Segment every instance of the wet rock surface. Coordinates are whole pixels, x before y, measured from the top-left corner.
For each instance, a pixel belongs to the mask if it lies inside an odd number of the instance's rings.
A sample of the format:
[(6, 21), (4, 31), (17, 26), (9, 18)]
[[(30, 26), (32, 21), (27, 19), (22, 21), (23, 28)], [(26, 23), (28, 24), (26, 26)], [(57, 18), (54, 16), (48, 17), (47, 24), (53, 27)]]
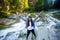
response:
[[(43, 21), (40, 21), (35, 23), (36, 24), (35, 32), (37, 36), (36, 40), (60, 40), (60, 21), (54, 18), (47, 15), (46, 20)], [(17, 23), (10, 26), (13, 26), (14, 27), (8, 28), (8, 29), (0, 30), (0, 40), (26, 40), (26, 34), (27, 34), (27, 30), (25, 29), (25, 22), (19, 22), (19, 23)], [(29, 35), (29, 40), (33, 40), (34, 39), (34, 36), (32, 36), (32, 33), (30, 33), (30, 35)], [(48, 20), (46, 21), (46, 20)], [(47, 22), (48, 21), (48, 23)], [(22, 27), (22, 26), (24, 26)], [(32, 38), (33, 37), (33, 39)]]

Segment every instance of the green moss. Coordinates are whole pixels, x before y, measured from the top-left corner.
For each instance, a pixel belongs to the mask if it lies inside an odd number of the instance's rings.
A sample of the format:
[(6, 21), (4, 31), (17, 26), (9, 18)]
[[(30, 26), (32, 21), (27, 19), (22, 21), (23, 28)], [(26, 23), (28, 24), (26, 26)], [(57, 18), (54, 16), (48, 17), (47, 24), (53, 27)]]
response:
[(20, 34), (18, 38), (23, 37), (25, 37), (27, 35), (23, 33), (21, 34)]
[(0, 30), (3, 29), (9, 28), (9, 26), (7, 25), (0, 25)]
[(26, 36), (26, 34), (22, 34), (22, 37)]
[(53, 13), (53, 17), (59, 20), (60, 20), (60, 15), (59, 15), (55, 13), (54, 15)]

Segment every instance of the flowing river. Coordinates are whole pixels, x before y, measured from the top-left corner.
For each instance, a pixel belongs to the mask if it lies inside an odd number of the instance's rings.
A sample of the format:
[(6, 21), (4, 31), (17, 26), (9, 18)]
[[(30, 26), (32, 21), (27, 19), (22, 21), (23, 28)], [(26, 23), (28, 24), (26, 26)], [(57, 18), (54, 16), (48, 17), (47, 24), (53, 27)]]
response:
[[(48, 14), (46, 14), (46, 16), (44, 20), (43, 21), (35, 22), (35, 27), (36, 25), (35, 30), (37, 37), (36, 39), (39, 40), (60, 40), (60, 34), (59, 36), (60, 32), (60, 20), (56, 19), (52, 17)], [(5, 29), (0, 30), (0, 40), (27, 40), (25, 39), (26, 37), (27, 29), (25, 28), (25, 24), (26, 25), (24, 21), (20, 19), (20, 22), (19, 22), (15, 24), (11, 25), (12, 27)], [(30, 36), (32, 36), (30, 33), (29, 39), (30, 40), (31, 40), (31, 37)], [(55, 12), (51, 12), (49, 13), (53, 13)]]

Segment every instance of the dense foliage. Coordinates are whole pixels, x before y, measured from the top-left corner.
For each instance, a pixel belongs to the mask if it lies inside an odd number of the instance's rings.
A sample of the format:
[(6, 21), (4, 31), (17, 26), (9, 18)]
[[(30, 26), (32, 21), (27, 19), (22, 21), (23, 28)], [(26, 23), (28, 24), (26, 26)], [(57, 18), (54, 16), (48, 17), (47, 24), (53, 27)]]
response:
[(28, 0), (0, 0), (0, 17), (4, 17), (8, 16), (13, 13), (19, 12), (23, 12), (23, 10), (29, 8), (28, 4)]
[(0, 16), (3, 17), (8, 16), (13, 13), (20, 12), (40, 12), (42, 10), (48, 10), (52, 8), (53, 4), (52, 5), (53, 1), (51, 0), (0, 0)]

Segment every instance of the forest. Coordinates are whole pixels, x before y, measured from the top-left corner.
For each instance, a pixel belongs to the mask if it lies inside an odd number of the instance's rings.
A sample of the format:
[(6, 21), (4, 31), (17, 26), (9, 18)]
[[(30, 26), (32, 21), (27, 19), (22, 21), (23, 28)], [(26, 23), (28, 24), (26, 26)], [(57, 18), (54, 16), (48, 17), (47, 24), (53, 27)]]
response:
[(26, 12), (39, 12), (43, 10), (46, 11), (53, 9), (56, 9), (54, 8), (59, 9), (60, 8), (59, 4), (60, 6), (59, 2), (60, 2), (59, 0), (0, 0), (0, 17), (7, 17), (12, 14), (16, 14), (16, 12), (21, 12), (19, 13)]

